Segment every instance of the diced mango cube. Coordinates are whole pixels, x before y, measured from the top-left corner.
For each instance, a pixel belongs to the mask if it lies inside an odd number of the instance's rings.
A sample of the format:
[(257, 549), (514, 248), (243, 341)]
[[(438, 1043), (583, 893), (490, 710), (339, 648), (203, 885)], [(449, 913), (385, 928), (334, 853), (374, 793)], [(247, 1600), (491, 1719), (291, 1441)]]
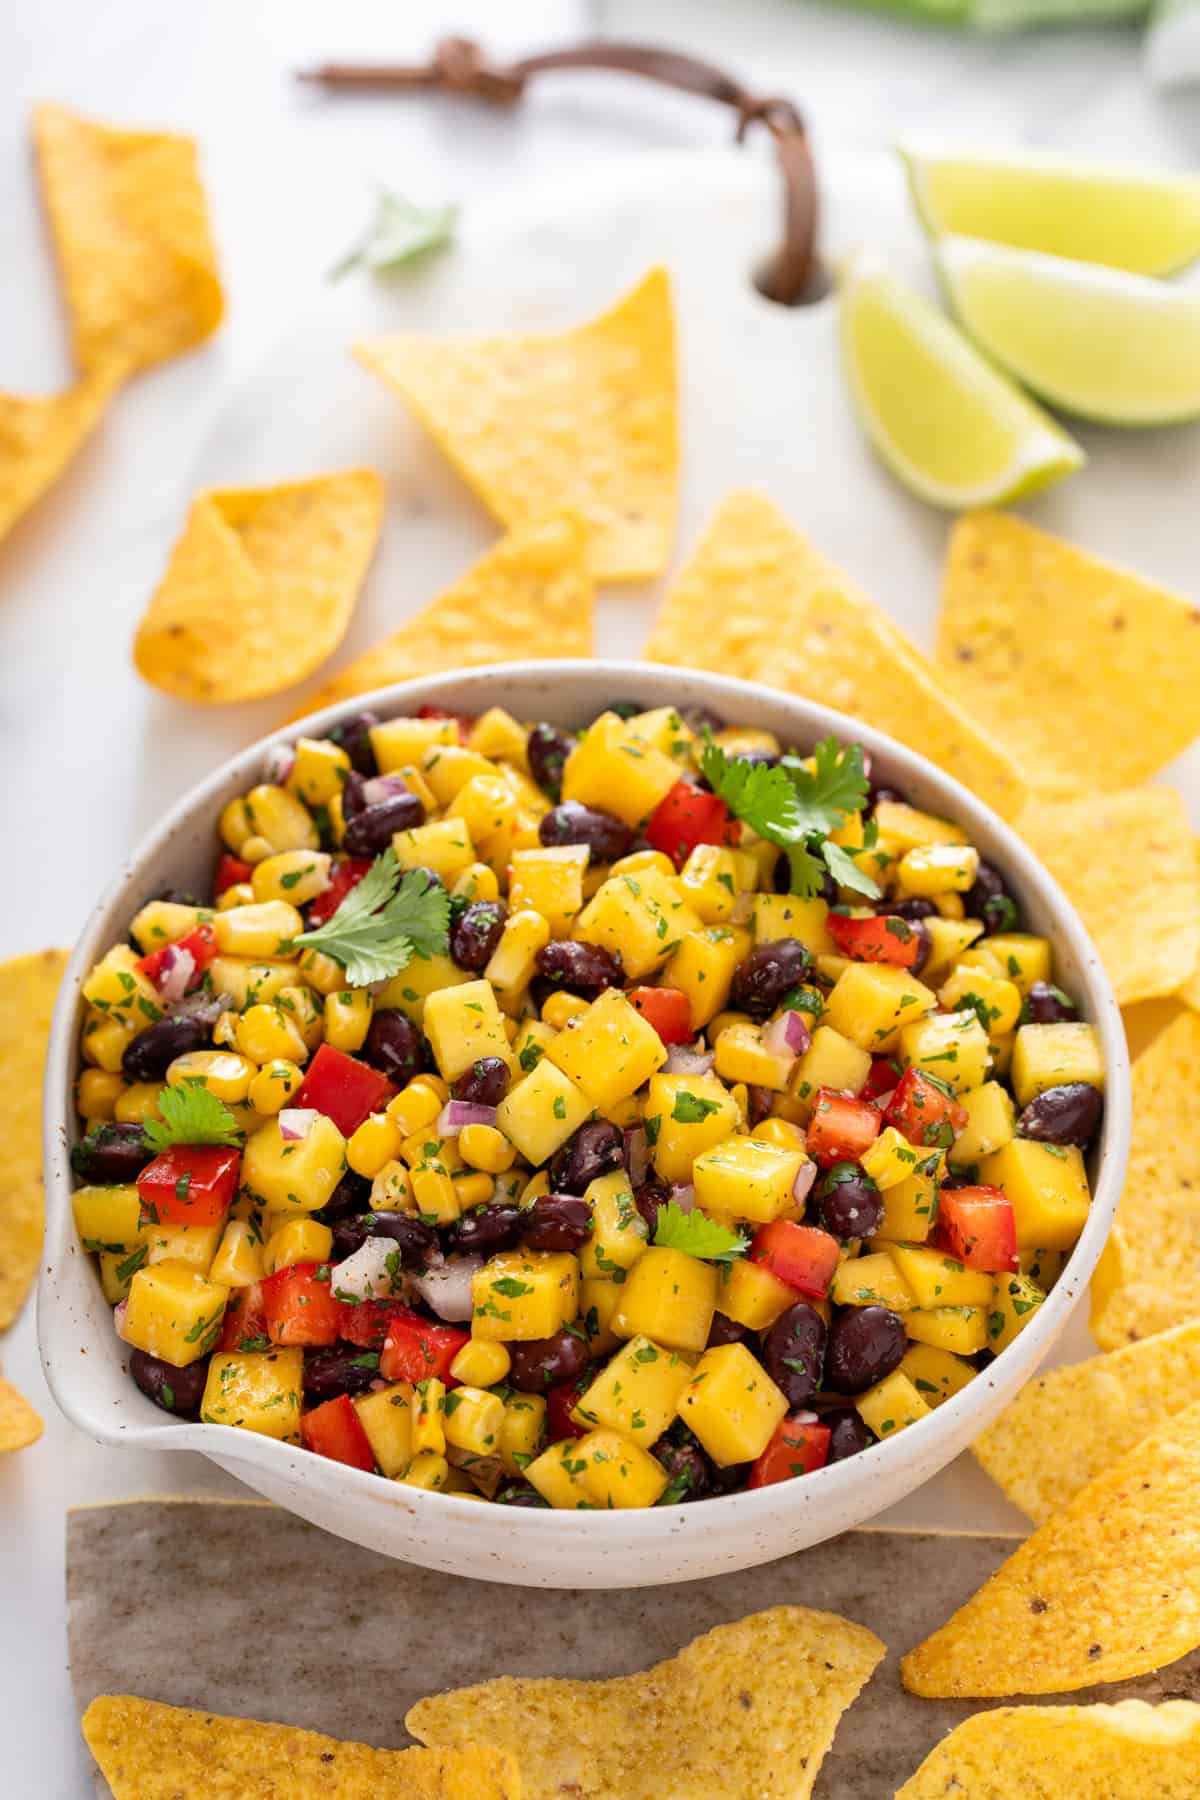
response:
[(906, 1314), (916, 1305), (915, 1297), (889, 1252), (894, 1247), (889, 1245), (887, 1249), (856, 1257), (844, 1258), (835, 1269), (830, 1289), (830, 1298), (835, 1304), (862, 1306), (881, 1305), (895, 1312)]
[(887, 1189), (882, 1195), (884, 1212), (875, 1237), (890, 1242), (920, 1242), (928, 1236), (936, 1220), (938, 1211), (938, 1177), (942, 1161), (942, 1152), (925, 1152), (914, 1172), (903, 1181)]
[(800, 1102), (805, 1117), (812, 1112), (818, 1088), (825, 1087), (837, 1092), (858, 1094), (870, 1074), (872, 1054), (823, 1021), (813, 1032), (810, 1047), (798, 1060), (789, 1082), (789, 1091)]
[(979, 853), (972, 845), (918, 845), (902, 855), (896, 868), (896, 878), (900, 893), (907, 896), (928, 897), (950, 892), (963, 894), (974, 885), (979, 867)]
[(567, 760), (563, 772), (562, 797), (613, 813), (630, 826), (636, 826), (649, 816), (681, 776), (677, 763), (637, 735), (616, 713), (606, 712), (595, 719)]
[(995, 1277), (994, 1295), (988, 1315), (988, 1346), (998, 1353), (1009, 1345), (1030, 1322), (1047, 1297), (1043, 1289), (1028, 1276), (1019, 1273)]
[(122, 1331), (124, 1340), (136, 1348), (181, 1368), (208, 1354), (219, 1333), (229, 1290), (212, 1282), (187, 1262), (171, 1260), (140, 1269), (133, 1275)]
[(707, 1211), (760, 1224), (797, 1211), (793, 1191), (795, 1181), (807, 1159), (803, 1149), (789, 1150), (753, 1137), (732, 1134), (697, 1157), (692, 1171), (698, 1205)]
[(82, 984), (83, 997), (88, 1004), (104, 1015), (139, 1030), (163, 1017), (163, 1009), (157, 990), (152, 983), (137, 967), (138, 958), (128, 943), (115, 946), (95, 965)]
[(414, 958), (376, 997), (375, 1010), (401, 1010), (418, 1025), (422, 1024), (425, 1005), (430, 995), (445, 989), (463, 986), (471, 982), (470, 975), (458, 967), (449, 956), (434, 955), (426, 958)]
[(1049, 1088), (1076, 1082), (1086, 1083), (1103, 1091), (1105, 1078), (1103, 1058), (1098, 1033), (1093, 1025), (1080, 1021), (1065, 1021), (1060, 1023), (1023, 1025), (1017, 1032), (1012, 1057), (1011, 1080), (1018, 1104), (1023, 1107)]
[(514, 911), (530, 908), (547, 919), (553, 937), (565, 936), (583, 905), (582, 881), (589, 854), (586, 844), (543, 847), (513, 851), (510, 866), (509, 907)]
[(497, 1126), (530, 1164), (535, 1167), (546, 1163), (587, 1118), (593, 1109), (588, 1096), (547, 1056), (538, 1062), (531, 1072), (510, 1090), (497, 1110)]
[(739, 1258), (723, 1269), (718, 1298), (720, 1311), (736, 1322), (756, 1331), (767, 1330), (797, 1299), (796, 1291), (781, 1280), (765, 1265)]
[(217, 1353), (210, 1362), (200, 1416), (207, 1423), (231, 1426), (283, 1441), (299, 1442), (303, 1367), (303, 1350), (296, 1348), (281, 1348), (263, 1352)]
[(594, 1504), (581, 1485), (582, 1461), (577, 1455), (577, 1440), (573, 1438), (559, 1441), (549, 1446), (524, 1467), (524, 1477), (553, 1509), (565, 1510), (589, 1507)]
[(590, 1182), (585, 1194), (592, 1211), (592, 1233), (580, 1251), (581, 1273), (587, 1279), (609, 1279), (619, 1284), (647, 1248), (648, 1228), (635, 1202), (629, 1178), (622, 1169), (602, 1176)]
[(1014, 982), (1024, 997), (1035, 982), (1050, 981), (1052, 972), (1052, 948), (1047, 938), (1023, 933), (997, 933), (987, 939), (986, 948), (999, 964), (1001, 972)]
[(1038, 1246), (1058, 1250), (1071, 1250), (1086, 1223), (1091, 1199), (1082, 1152), (1078, 1147), (1046, 1144), (1029, 1139), (1016, 1137), (980, 1164), (980, 1181), (1003, 1188), (1011, 1203), (1015, 1219), (1018, 1248)]
[(711, 1348), (702, 1355), (680, 1399), (677, 1412), (716, 1463), (722, 1467), (753, 1460), (763, 1452), (788, 1408), (786, 1397), (743, 1343), (734, 1343)]
[(746, 957), (750, 948), (749, 933), (740, 927), (710, 925), (701, 930), (686, 933), (664, 971), (663, 983), (684, 993), (688, 997), (692, 1030), (698, 1032), (727, 1005), (734, 975), (738, 966)]
[(911, 1145), (894, 1126), (887, 1126), (861, 1155), (860, 1162), (864, 1170), (882, 1191), (898, 1185), (911, 1177), (925, 1157), (925, 1152)]
[(922, 971), (923, 980), (931, 987), (936, 987), (982, 934), (985, 926), (981, 920), (958, 920), (932, 916), (924, 921), (930, 942), (930, 951)]
[(876, 1056), (893, 1046), (902, 1025), (936, 1008), (936, 995), (906, 970), (892, 965), (851, 962), (838, 977), (825, 1009), (824, 1022), (860, 1048)]
[(976, 1306), (948, 1306), (927, 1310), (912, 1311), (905, 1316), (905, 1329), (911, 1340), (964, 1356), (971, 1355), (988, 1346), (987, 1308)]
[(763, 1041), (763, 1027), (751, 1021), (727, 1026), (716, 1038), (714, 1044), (714, 1067), (718, 1076), (731, 1085), (741, 1082), (777, 1092), (785, 1091), (795, 1065), (795, 1058), (792, 1054), (771, 1052)]
[(82, 1186), (73, 1192), (71, 1198), (76, 1228), (85, 1249), (94, 1252), (126, 1253), (140, 1243), (140, 1194), (134, 1184)]
[(989, 1037), (1006, 1034), (1016, 1027), (1021, 1011), (1021, 995), (1015, 984), (1004, 977), (994, 976), (980, 968), (958, 964), (938, 991), (941, 1006), (953, 1010), (969, 1007), (975, 1010)]
[(581, 1396), (571, 1416), (581, 1425), (611, 1428), (648, 1449), (661, 1436), (676, 1415), (679, 1398), (692, 1373), (692, 1364), (674, 1351), (656, 1345), (641, 1334), (628, 1342), (614, 1355)]
[(602, 884), (576, 920), (573, 936), (580, 941), (590, 943), (619, 956), (630, 980), (640, 980), (662, 967), (673, 956), (685, 934), (703, 928), (699, 915), (685, 901), (677, 879), (656, 869), (646, 869), (612, 876)]
[(211, 919), (213, 909), (165, 900), (154, 900), (143, 906), (130, 923), (129, 934), (145, 955), (183, 937), (203, 921)]
[(956, 1137), (949, 1153), (949, 1161), (958, 1167), (976, 1165), (985, 1157), (1004, 1147), (1013, 1137), (1015, 1129), (1015, 1114), (1011, 1096), (1005, 1087), (993, 1080), (968, 1090), (960, 1095), (960, 1101), (968, 1115), (967, 1123)]
[(684, 897), (706, 924), (726, 923), (733, 911), (738, 893), (753, 888), (756, 874), (753, 860), (743, 853), (724, 846), (702, 844), (695, 847), (685, 862), (678, 878)]
[(960, 1261), (937, 1249), (922, 1244), (889, 1244), (888, 1252), (920, 1308), (929, 1309), (950, 1306), (986, 1305), (990, 1298), (993, 1278), (990, 1274), (966, 1268)]
[(913, 1383), (899, 1368), (855, 1399), (854, 1404), (863, 1420), (879, 1439), (884, 1439), (927, 1416), (930, 1410)]
[(881, 799), (873, 810), (879, 837), (892, 839), (902, 851), (935, 844), (966, 844), (967, 833), (957, 824), (922, 811), (902, 802)]
[(544, 1447), (547, 1403), (545, 1397), (513, 1390), (505, 1402), (504, 1416), (501, 1426), (498, 1451), (503, 1468), (511, 1475), (520, 1476)]
[(900, 1055), (905, 1064), (937, 1077), (958, 1093), (980, 1085), (986, 1080), (991, 1066), (991, 1054), (987, 1035), (974, 1010), (968, 1009), (952, 1013), (940, 1013), (904, 1026), (899, 1035)]
[(570, 1020), (545, 1049), (548, 1060), (567, 1075), (584, 1092), (592, 1106), (607, 1109), (636, 1092), (664, 1064), (668, 1052), (653, 1027), (628, 1001), (619, 988), (604, 991), (586, 1010)]
[(962, 1357), (930, 1345), (916, 1343), (908, 1346), (899, 1366), (929, 1407), (935, 1409), (971, 1382), (977, 1372), (973, 1365)]
[(332, 1120), (322, 1114), (314, 1121), (304, 1139), (284, 1141), (278, 1119), (270, 1119), (249, 1139), (243, 1152), (241, 1176), (242, 1185), (270, 1208), (296, 1207), (311, 1212), (324, 1207), (345, 1171), (346, 1141)]
[(577, 1257), (565, 1252), (509, 1252), (495, 1254), (472, 1278), (472, 1335), (486, 1340), (506, 1342), (536, 1340), (553, 1335), (578, 1315), (579, 1267)]
[(353, 1404), (377, 1464), (384, 1475), (392, 1479), (400, 1474), (412, 1461), (412, 1413), (413, 1389), (410, 1383), (400, 1382), (354, 1398)]
[(814, 956), (833, 953), (836, 948), (828, 929), (829, 903), (824, 899), (756, 892), (753, 901), (753, 922), (754, 940), (757, 945), (788, 938), (797, 940), (806, 946)]
[(652, 1507), (666, 1490), (669, 1478), (667, 1470), (640, 1445), (618, 1431), (598, 1429), (587, 1433), (574, 1444), (574, 1461), (582, 1466), (578, 1469), (578, 1483), (593, 1506), (607, 1509)]
[(498, 1057), (511, 1068), (512, 1054), (494, 990), (488, 980), (480, 979), (449, 990), (430, 994), (425, 1002), (423, 1025), (442, 1077), (451, 1083), (482, 1057)]
[(148, 1222), (142, 1228), (141, 1241), (145, 1248), (145, 1265), (151, 1266), (167, 1262), (182, 1263), (217, 1282), (222, 1279), (212, 1273), (212, 1266), (222, 1234), (222, 1225), (183, 1225)]
[(419, 766), (429, 748), (436, 745), (455, 746), (459, 741), (458, 725), (454, 719), (420, 718), (396, 718), (370, 728), (370, 739), (380, 774), (396, 773), (407, 765)]
[(655, 1074), (650, 1081), (645, 1104), (644, 1123), (651, 1160), (658, 1175), (670, 1184), (690, 1182), (695, 1158), (736, 1131), (740, 1121), (739, 1109), (730, 1091), (713, 1075), (679, 1075)]
[(718, 1297), (719, 1275), (715, 1266), (673, 1248), (653, 1246), (645, 1250), (629, 1272), (610, 1325), (619, 1338), (628, 1339), (642, 1335), (671, 1350), (698, 1351), (705, 1347)]

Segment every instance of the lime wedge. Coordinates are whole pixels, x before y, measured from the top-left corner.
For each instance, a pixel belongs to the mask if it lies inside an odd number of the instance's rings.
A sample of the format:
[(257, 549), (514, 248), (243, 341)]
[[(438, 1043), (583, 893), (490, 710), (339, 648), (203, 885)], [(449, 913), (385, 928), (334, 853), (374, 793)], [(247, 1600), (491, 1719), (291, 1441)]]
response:
[(900, 146), (917, 210), (931, 235), (963, 235), (1160, 277), (1178, 271), (1200, 256), (1200, 175), (1183, 172), (1153, 172), (1081, 163), (1045, 152), (1019, 156), (959, 154), (915, 141)]
[(934, 252), (947, 291), (962, 324), (988, 356), (1048, 402), (1082, 418), (1113, 425), (1135, 427), (1178, 423), (1200, 417), (1200, 291), (1179, 289), (1148, 278), (1090, 264), (965, 238), (944, 238)]
[(943, 314), (873, 262), (857, 258), (843, 278), (841, 290), (841, 342), (852, 398), (863, 428), (882, 461), (914, 493), (933, 504), (954, 509), (996, 504), (1037, 491), (1081, 467), (1086, 459), (1080, 447), (981, 356)]

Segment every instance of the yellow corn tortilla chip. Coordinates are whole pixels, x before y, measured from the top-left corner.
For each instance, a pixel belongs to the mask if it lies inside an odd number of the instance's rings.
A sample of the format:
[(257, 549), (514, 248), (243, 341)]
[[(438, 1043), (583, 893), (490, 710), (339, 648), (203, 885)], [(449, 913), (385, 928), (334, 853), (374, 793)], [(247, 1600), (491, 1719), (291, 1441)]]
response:
[(137, 630), (134, 663), (146, 681), (179, 698), (199, 703), (230, 703), (277, 693), (310, 675), (335, 650), (345, 632), (381, 530), (385, 493), (383, 481), (373, 470), (359, 469), (258, 489), (209, 490), (197, 496), (162, 580)]
[(1084, 1486), (1177, 1413), (1200, 1400), (1200, 1319), (1070, 1366), (1054, 1368), (1033, 1380), (971, 1446), (976, 1457), (1009, 1498), (1037, 1523), (1045, 1522)]
[(901, 1660), (901, 1678), (909, 1692), (928, 1697), (987, 1697), (1064, 1692), (1141, 1675), (1171, 1663), (1200, 1644), (1200, 1403), (1193, 1403), (1095, 1478), (1028, 1538), (949, 1621)]
[(1156, 1706), (1134, 1699), (1111, 1705), (1002, 1708), (978, 1713), (951, 1730), (897, 1793), (895, 1800), (1055, 1800), (1191, 1800), (1200, 1792), (1200, 1705), (1177, 1699)]
[(842, 1714), (851, 1704), (886, 1651), (871, 1631), (833, 1614), (784, 1605), (713, 1629), (671, 1658), (642, 1673), (600, 1682), (503, 1678), (419, 1701), (404, 1721), (410, 1734), (425, 1742), (457, 1746), (477, 1734), (519, 1755), (527, 1800), (722, 1800), (807, 1800)]
[(590, 527), (592, 571), (598, 581), (636, 581), (656, 576), (665, 568), (670, 553), (676, 511), (679, 465), (674, 319), (668, 274), (657, 268), (606, 313), (578, 328), (554, 335), (460, 336), (398, 335), (361, 341), (353, 350), (359, 361), (399, 393), (488, 510), (506, 527), (517, 527), (558, 512), (577, 512)]
[(13, 1323), (34, 1281), (40, 1256), (44, 1221), (43, 1170), (41, 1131), (43, 1071), (51, 1019), (68, 952), (48, 950), (0, 962), (0, 1067), (4, 1072), (4, 1119), (3, 1156), (0, 1160), (0, 1332)]
[(1166, 1026), (1176, 1018), (1183, 1009), (1181, 1000), (1175, 995), (1135, 1003), (1121, 1009), (1129, 1054), (1131, 1062), (1137, 1059)]
[(204, 339), (220, 325), (224, 303), (193, 140), (176, 134), (121, 130), (92, 121), (53, 104), (35, 109), (33, 131), (43, 196), (72, 322), (76, 359), (83, 370), (115, 352), (132, 367), (141, 367), (175, 355)]
[(584, 657), (592, 655), (592, 587), (586, 559), (587, 533), (578, 519), (560, 518), (514, 530), (489, 549), (454, 585), (382, 641), (349, 664), (308, 697), (293, 717), (302, 716), (348, 697), (421, 675), (521, 657)]
[[(1180, 1001), (1200, 1012), (1200, 961), (1197, 966), (1178, 990), (1178, 997)], [(1195, 842), (1198, 866), (1200, 869), (1200, 837)]]
[(1200, 883), (1185, 806), (1180, 795), (1170, 787), (1155, 785), (1059, 800), (1034, 800), (1021, 812), (1016, 828), (1072, 900), (1097, 948), (1120, 1004), (1172, 994), (1194, 969), (1200, 945)]
[(454, 1751), (379, 1750), (298, 1728), (214, 1715), (128, 1696), (101, 1696), (92, 1702), (81, 1720), (84, 1737), (117, 1800), (282, 1800), (522, 1800), (521, 1782), (515, 1758), (474, 1742)]
[(1006, 817), (1017, 811), (1025, 795), (1015, 768), (1002, 749), (980, 732), (939, 683), (926, 661), (887, 617), (809, 543), (763, 496), (738, 492), (725, 500), (691, 559), (677, 577), (656, 620), (645, 654), (650, 659), (755, 680), (829, 704), (897, 738), (965, 783)]
[(71, 387), (55, 395), (33, 398), (0, 393), (0, 539), (56, 480), (98, 424), (127, 369), (117, 357), (99, 362)]
[(0, 1454), (17, 1451), (34, 1443), (42, 1434), (44, 1427), (42, 1419), (16, 1388), (0, 1376)]
[(1090, 1327), (1097, 1342), (1111, 1350), (1200, 1317), (1200, 1119), (1197, 1114), (1197, 1095), (1200, 1091), (1200, 1016), (1186, 1009), (1151, 1042), (1132, 1069), (1132, 1134), (1128, 1170), (1114, 1226), (1092, 1279)]
[(1200, 606), (1097, 559), (1007, 513), (991, 512), (963, 518), (951, 533), (935, 662), (958, 699), (1012, 754), (1030, 787), (1049, 792), (1121, 788), (1143, 781), (1185, 749), (1200, 732)]

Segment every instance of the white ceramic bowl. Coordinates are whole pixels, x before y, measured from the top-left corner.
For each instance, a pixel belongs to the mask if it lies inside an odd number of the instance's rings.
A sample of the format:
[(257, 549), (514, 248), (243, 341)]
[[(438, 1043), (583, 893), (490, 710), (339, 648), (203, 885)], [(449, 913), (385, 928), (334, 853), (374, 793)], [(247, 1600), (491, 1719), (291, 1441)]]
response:
[(1102, 1133), (1090, 1156), (1094, 1199), (1088, 1223), (1047, 1303), (1015, 1342), (964, 1390), (921, 1423), (849, 1460), (794, 1481), (719, 1499), (650, 1510), (570, 1513), (494, 1507), (406, 1487), (235, 1428), (176, 1421), (143, 1396), (125, 1373), (126, 1348), (117, 1338), (89, 1256), (78, 1244), (71, 1215), (69, 1149), (79, 1133), (71, 1095), (78, 1068), (80, 985), (98, 956), (126, 935), (128, 921), (142, 903), (169, 885), (204, 889), (212, 875), (220, 808), (259, 779), (268, 746), (299, 736), (302, 726), (287, 727), (229, 762), (179, 802), (137, 850), (96, 907), (71, 959), (53, 1022), (45, 1084), (46, 1251), (39, 1298), (40, 1341), (47, 1379), (61, 1408), (79, 1428), (105, 1444), (200, 1451), (261, 1494), (334, 1533), (398, 1558), (455, 1574), (547, 1587), (624, 1587), (666, 1584), (740, 1569), (802, 1549), (859, 1523), (907, 1495), (959, 1453), (1029, 1377), (1060, 1333), (1101, 1252), (1121, 1189), (1129, 1138), (1129, 1069), (1121, 1018), (1094, 947), (1064, 895), (1011, 831), (965, 789), (903, 746), (824, 708), (756, 685), (653, 664), (566, 661), (515, 663), (407, 683), (317, 714), (302, 727), (318, 735), (368, 704), (385, 717), (411, 713), (427, 702), (474, 714), (501, 702), (517, 716), (579, 724), (621, 696), (652, 706), (708, 704), (730, 720), (772, 729), (786, 742), (806, 747), (831, 732), (869, 748), (875, 778), (894, 781), (920, 806), (961, 821), (984, 856), (1006, 871), (1031, 928), (1052, 939), (1058, 977), (1100, 1031), (1107, 1068), (1107, 1101)]

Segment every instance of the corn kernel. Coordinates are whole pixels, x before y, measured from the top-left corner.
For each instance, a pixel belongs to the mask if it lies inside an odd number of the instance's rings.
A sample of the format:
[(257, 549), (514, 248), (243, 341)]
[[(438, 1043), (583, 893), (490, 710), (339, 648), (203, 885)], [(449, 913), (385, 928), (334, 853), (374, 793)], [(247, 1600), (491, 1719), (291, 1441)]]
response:
[(411, 1176), (413, 1200), (417, 1212), (434, 1224), (449, 1224), (459, 1217), (461, 1211), (453, 1180), (449, 1174), (428, 1166), (413, 1170)]
[(422, 769), (415, 764), (407, 764), (398, 771), (404, 780), (410, 791), (416, 794), (421, 801), (427, 816), (432, 816), (439, 810), (439, 802)]
[(515, 1159), (515, 1150), (504, 1134), (493, 1127), (481, 1124), (473, 1124), (465, 1127), (459, 1134), (459, 1151), (465, 1163), (471, 1168), (494, 1175), (510, 1169)]
[(217, 914), (213, 922), (213, 930), (218, 950), (224, 954), (252, 958), (271, 958), (280, 955), (297, 935), (303, 931), (303, 921), (297, 909), (285, 901), (275, 900), (254, 903)]
[(463, 1171), (452, 1176), (455, 1196), (460, 1212), (490, 1203), (494, 1194), (494, 1181), (491, 1175), (481, 1172)]
[(554, 1029), (559, 1030), (566, 1026), (571, 1019), (581, 1016), (589, 1011), (590, 1001), (566, 992), (558, 992), (548, 996), (541, 1010), (542, 1021)]
[(446, 1488), (450, 1473), (449, 1465), (444, 1457), (431, 1451), (422, 1451), (415, 1456), (405, 1472), (396, 1478), (400, 1483), (428, 1490), (440, 1491)]
[(346, 979), (345, 968), (321, 951), (308, 947), (301, 951), (298, 965), (300, 974), (308, 985), (324, 996), (344, 988)]
[(503, 1343), (471, 1338), (450, 1363), (449, 1374), (459, 1383), (479, 1388), (489, 1388), (504, 1380), (510, 1371), (511, 1357), (509, 1350)]
[(261, 1239), (249, 1222), (230, 1218), (226, 1225), (209, 1273), (210, 1280), (231, 1287), (246, 1287), (262, 1280), (267, 1272)]
[(257, 1064), (264, 1064), (279, 1059), (294, 1063), (303, 1063), (308, 1058), (308, 1048), (297, 1026), (288, 1013), (275, 1004), (260, 1003), (252, 1005), (238, 1017), (235, 1034), (236, 1048), (242, 1056)]
[[(319, 835), (307, 807), (291, 793), (277, 785), (266, 783), (255, 787), (246, 796), (243, 804), (252, 835), (262, 838), (268, 846), (268, 853), (299, 849), (318, 850)], [(246, 860), (256, 860), (251, 856), (246, 856)], [(241, 854), (245, 855), (245, 843)]]
[(252, 1079), (246, 1096), (255, 1113), (263, 1117), (274, 1116), (282, 1110), (302, 1084), (303, 1072), (296, 1062), (285, 1058), (275, 1058), (265, 1064)]
[(223, 808), (218, 823), (219, 835), (226, 846), (233, 854), (239, 854), (243, 845), (254, 833), (254, 828), (247, 811), (245, 797), (237, 796)]
[(495, 901), (499, 896), (499, 882), (495, 873), (486, 863), (472, 862), (456, 879), (451, 889), (452, 896), (462, 898), (472, 901)]
[(106, 1016), (100, 1012), (89, 1011), (81, 1037), (81, 1052), (85, 1061), (108, 1073), (118, 1073), (121, 1069), (124, 1052), (138, 1029), (135, 1025), (115, 1016)]
[(540, 1169), (525, 1184), (520, 1192), (519, 1203), (523, 1209), (533, 1205), (534, 1200), (550, 1192), (550, 1177), (547, 1169)]
[(800, 1126), (779, 1117), (772, 1117), (760, 1122), (750, 1135), (786, 1150), (807, 1150), (806, 1134)]
[(113, 1115), (118, 1123), (141, 1123), (148, 1119), (160, 1119), (159, 1097), (161, 1092), (161, 1081), (135, 1083), (126, 1088), (116, 1101)]
[(426, 1451), (441, 1455), (446, 1448), (445, 1421), (446, 1387), (440, 1379), (428, 1378), (415, 1384), (412, 1405), (412, 1447), (415, 1454)]
[(324, 1041), (334, 1048), (349, 1053), (359, 1050), (365, 1042), (371, 1022), (373, 1011), (373, 997), (364, 989), (344, 989), (326, 996), (324, 1007)]
[(896, 868), (896, 877), (900, 891), (907, 896), (929, 897), (948, 892), (965, 892), (973, 886), (979, 869), (979, 853), (972, 845), (932, 844), (913, 847), (902, 856)]
[(417, 1077), (389, 1102), (385, 1112), (405, 1138), (414, 1135), (436, 1119), (445, 1102), (434, 1086), (430, 1077)]
[(253, 903), (254, 899), (253, 889), (250, 882), (232, 884), (223, 890), (216, 902), (216, 912), (223, 913)]
[(961, 895), (953, 891), (949, 891), (934, 896), (933, 901), (939, 916), (946, 919), (961, 920), (966, 916), (965, 904)]
[(373, 1178), (369, 1202), (370, 1210), (382, 1212), (410, 1212), (414, 1210), (412, 1183), (410, 1172), (400, 1160), (389, 1160), (378, 1170)]
[(446, 1442), (458, 1450), (485, 1457), (493, 1455), (500, 1438), (503, 1426), (505, 1406), (502, 1398), (476, 1385), (464, 1384), (445, 1397), (444, 1429)]
[(611, 864), (609, 871), (609, 876), (632, 875), (652, 870), (674, 879), (678, 874), (673, 860), (663, 852), (651, 849), (643, 849), (630, 853)]
[(126, 1084), (119, 1073), (90, 1067), (81, 1073), (76, 1086), (76, 1108), (81, 1117), (88, 1121), (106, 1122), (114, 1118), (114, 1106), (126, 1089)]
[(312, 990), (304, 986), (285, 986), (280, 989), (275, 998), (277, 1004), (295, 1024), (309, 1050), (314, 1050), (321, 1042), (324, 1032), (324, 1016), (322, 1007), (318, 1005)]
[(543, 916), (529, 909), (510, 914), (496, 948), (484, 971), (485, 978), (496, 990), (501, 1003), (523, 992), (535, 972), (537, 955), (550, 941), (550, 925)]
[(251, 885), (255, 900), (259, 902), (282, 901), (298, 907), (305, 905), (330, 886), (331, 855), (320, 851), (292, 850), (267, 855), (253, 870)]
[(290, 1219), (276, 1229), (268, 1239), (263, 1250), (263, 1261), (267, 1274), (273, 1274), (282, 1268), (305, 1262), (322, 1263), (328, 1259), (332, 1250), (332, 1232), (328, 1226), (309, 1217)]
[(313, 807), (327, 804), (334, 797), (340, 795), (345, 778), (351, 767), (350, 757), (343, 748), (330, 740), (300, 737), (295, 746), (294, 761), (286, 782), (287, 789), (304, 804)]
[(169, 1085), (175, 1087), (198, 1081), (221, 1101), (236, 1103), (245, 1099), (251, 1081), (257, 1072), (255, 1066), (241, 1055), (221, 1050), (184, 1052), (168, 1066), (166, 1080)]
[(385, 1113), (377, 1113), (369, 1116), (352, 1134), (347, 1147), (347, 1160), (351, 1170), (362, 1177), (373, 1180), (387, 1164), (398, 1157), (402, 1141), (402, 1135), (396, 1122)]
[(233, 1049), (237, 1049), (237, 1032), (241, 1014), (233, 1010), (226, 1010), (219, 1015), (213, 1029), (213, 1043), (219, 1047)]

